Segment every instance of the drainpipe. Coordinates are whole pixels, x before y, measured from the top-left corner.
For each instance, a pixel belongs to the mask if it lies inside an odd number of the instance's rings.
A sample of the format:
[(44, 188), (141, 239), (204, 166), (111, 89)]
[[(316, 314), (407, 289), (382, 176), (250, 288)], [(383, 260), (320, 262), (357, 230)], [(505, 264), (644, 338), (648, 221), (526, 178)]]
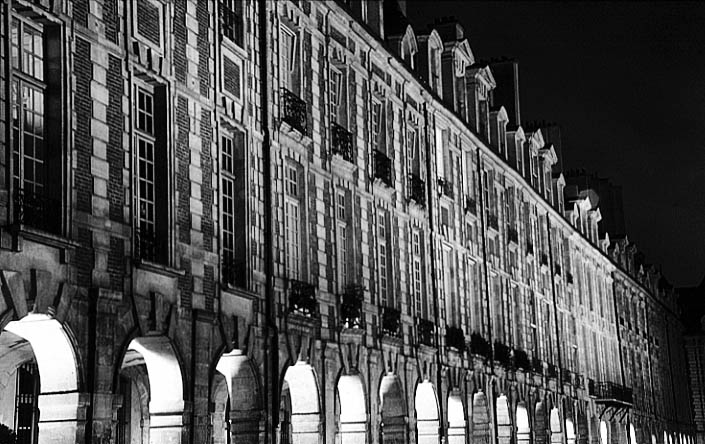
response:
[(265, 404), (266, 411), (271, 412), (271, 418), (264, 431), (264, 442), (274, 442), (276, 438), (276, 433), (279, 420), (279, 399), (278, 370), (279, 366), (278, 345), (278, 331), (274, 297), (273, 254), (272, 224), (273, 220), (272, 210), (273, 198), (271, 163), (271, 153), (269, 103), (269, 64), (268, 51), (267, 0), (257, 0), (259, 33), (258, 37), (260, 57), (259, 64), (261, 117), (263, 168), (264, 238), (265, 298), (264, 304), (265, 314), (265, 351), (264, 380)]

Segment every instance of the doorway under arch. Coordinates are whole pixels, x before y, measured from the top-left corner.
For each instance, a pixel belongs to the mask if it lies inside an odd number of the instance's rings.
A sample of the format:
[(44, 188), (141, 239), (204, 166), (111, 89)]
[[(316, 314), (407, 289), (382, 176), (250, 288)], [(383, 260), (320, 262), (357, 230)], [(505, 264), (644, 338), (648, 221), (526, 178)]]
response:
[(337, 385), (337, 398), (339, 409), (339, 427), (338, 431), (341, 444), (365, 444), (367, 436), (367, 413), (365, 392), (362, 379), (359, 374), (353, 374), (349, 375), (341, 375)]
[(388, 373), (382, 377), (379, 394), (380, 398), (381, 419), (382, 423), (380, 429), (382, 443), (403, 443), (407, 442), (406, 431), (406, 403), (401, 383), (398, 377), (392, 373)]
[(298, 362), (286, 369), (281, 393), (280, 412), (280, 444), (318, 444), (320, 433), (320, 407), (318, 386), (314, 370), (310, 364), (303, 362)]
[(56, 440), (63, 442), (74, 442), (80, 439), (82, 415), (78, 413), (81, 403), (79, 391), (78, 366), (75, 351), (64, 325), (49, 315), (30, 313), (21, 319), (9, 322), (0, 333), (0, 421), (16, 432), (18, 439), (32, 443)]
[(497, 396), (495, 407), (496, 411), (497, 431), (497, 442), (500, 444), (510, 444), (512, 437), (512, 425), (510, 415), (508, 401), (506, 395)]
[(523, 402), (518, 402), (516, 410), (516, 422), (517, 440), (517, 444), (530, 444), (531, 436), (531, 430), (529, 418), (528, 414), (528, 410)]
[(486, 395), (482, 392), (474, 393), (473, 399), (472, 414), (472, 440), (473, 444), (489, 444), (490, 440), (490, 423), (488, 403)]
[(439, 439), (439, 415), (438, 402), (435, 389), (432, 383), (428, 381), (424, 381), (419, 383), (416, 389), (415, 400), (417, 439), (418, 444), (431, 444), (438, 443)]
[(466, 420), (465, 411), (459, 391), (453, 389), (448, 396), (448, 444), (464, 444), (466, 441)]

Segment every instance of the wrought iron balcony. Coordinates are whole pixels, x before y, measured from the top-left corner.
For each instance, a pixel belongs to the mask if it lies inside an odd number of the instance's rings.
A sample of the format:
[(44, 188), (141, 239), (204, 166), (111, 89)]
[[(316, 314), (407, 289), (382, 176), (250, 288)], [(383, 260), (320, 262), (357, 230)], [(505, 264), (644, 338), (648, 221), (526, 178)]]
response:
[(414, 201), (417, 204), (421, 206), (425, 206), (425, 182), (418, 176), (414, 174), (410, 174), (408, 182), (409, 186), (409, 199)]
[(544, 253), (542, 253), (540, 259), (540, 261), (541, 265), (548, 266), (548, 255)]
[(580, 374), (574, 373), (574, 375), (573, 386), (576, 388), (581, 388), (583, 385), (583, 379)]
[(487, 222), (488, 226), (496, 231), (498, 231), (499, 230), (498, 215), (489, 213), (487, 216)]
[(473, 354), (482, 356), (488, 359), (491, 355), (491, 348), (489, 343), (484, 337), (477, 333), (471, 333), (470, 349)]
[(527, 242), (526, 247), (527, 254), (534, 255), (534, 247), (533, 243), (529, 242)]
[(532, 368), (532, 363), (527, 354), (524, 350), (518, 349), (514, 349), (513, 354), (514, 367), (526, 371), (530, 371)]
[(313, 285), (306, 282), (295, 280), (291, 280), (289, 290), (289, 311), (311, 317), (317, 317), (319, 313), (319, 308), (315, 293), (315, 288)]
[(364, 294), (364, 286), (353, 284), (347, 286), (341, 298), (341, 320), (344, 328), (355, 328), (364, 329), (365, 323), (363, 310)]
[(285, 122), (298, 131), (303, 135), (307, 135), (307, 115), (306, 102), (301, 99), (295, 94), (287, 89), (283, 89), (282, 96), (282, 111), (283, 121)]
[(510, 367), (512, 363), (511, 360), (511, 349), (506, 345), (500, 342), (496, 341), (494, 344), (494, 360), (499, 363), (506, 367)]
[(420, 318), (418, 318), (417, 323), (417, 330), (418, 342), (421, 344), (426, 345), (431, 347), (435, 347), (435, 325), (432, 321)]
[(381, 308), (381, 319), (382, 323), (381, 327), (382, 331), (382, 334), (395, 337), (401, 337), (401, 312), (394, 308), (383, 306)]
[(569, 369), (563, 368), (560, 369), (561, 374), (561, 378), (563, 382), (563, 383), (567, 383), (571, 384), (572, 382), (572, 373)]
[(454, 198), (454, 189), (452, 181), (442, 177), (438, 177), (438, 186), (439, 194), (442, 194), (452, 199)]
[(465, 203), (465, 209), (464, 209), (466, 214), (469, 213), (476, 215), (477, 213), (477, 205), (476, 200), (468, 196), (466, 196)]
[(460, 352), (465, 351), (465, 337), (462, 328), (458, 327), (450, 326), (446, 326), (446, 346), (455, 349)]
[(392, 169), (392, 162), (390, 158), (385, 154), (379, 151), (374, 151), (374, 177), (380, 180), (388, 186), (393, 188)]
[(543, 363), (540, 359), (536, 357), (532, 357), (531, 362), (531, 371), (537, 374), (543, 374)]
[(551, 363), (548, 363), (547, 366), (547, 370), (546, 372), (548, 377), (557, 378), (558, 374), (558, 371), (555, 365)]
[(554, 263), (554, 273), (557, 275), (561, 275), (562, 273), (562, 268), (560, 264), (556, 263), (555, 265)]
[(229, 252), (224, 252), (222, 260), (222, 281), (224, 284), (245, 287), (245, 279), (246, 273), (241, 264), (238, 263), (235, 259), (233, 253)]
[(566, 282), (569, 284), (573, 284), (574, 280), (572, 273), (568, 272), (566, 274)]
[(333, 122), (331, 129), (332, 154), (341, 156), (346, 161), (352, 163), (353, 161), (353, 134), (341, 126)]
[(612, 382), (593, 382), (591, 387), (589, 383), (589, 395), (595, 397), (595, 403), (613, 405), (629, 405), (633, 404), (633, 393), (632, 389)]
[(56, 234), (60, 234), (61, 230), (61, 205), (60, 201), (46, 197), (46, 195), (21, 189), (14, 190), (14, 223), (26, 225), (30, 227)]
[(518, 232), (517, 230), (508, 225), (507, 228), (507, 236), (508, 242), (518, 245), (518, 238), (519, 240)]
[(160, 239), (152, 229), (148, 229), (136, 227), (134, 229), (134, 257), (137, 259), (151, 262), (160, 263), (164, 262), (166, 258), (166, 244), (163, 239)]

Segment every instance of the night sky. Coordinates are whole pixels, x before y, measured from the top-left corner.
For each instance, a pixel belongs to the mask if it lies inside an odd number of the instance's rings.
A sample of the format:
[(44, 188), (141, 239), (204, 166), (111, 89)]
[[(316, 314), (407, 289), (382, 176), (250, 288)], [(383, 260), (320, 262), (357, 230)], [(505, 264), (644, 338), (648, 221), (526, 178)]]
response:
[(480, 60), (503, 56), (519, 60), (522, 121), (545, 120), (558, 122), (562, 129), (564, 169), (581, 168), (598, 173), (623, 187), (628, 237), (646, 254), (647, 262), (662, 265), (664, 273), (676, 286), (696, 285), (705, 275), (705, 4), (691, 3), (535, 3), (426, 1), (407, 1), (408, 16), (418, 29), (438, 17), (455, 15), (463, 25), (476, 59)]

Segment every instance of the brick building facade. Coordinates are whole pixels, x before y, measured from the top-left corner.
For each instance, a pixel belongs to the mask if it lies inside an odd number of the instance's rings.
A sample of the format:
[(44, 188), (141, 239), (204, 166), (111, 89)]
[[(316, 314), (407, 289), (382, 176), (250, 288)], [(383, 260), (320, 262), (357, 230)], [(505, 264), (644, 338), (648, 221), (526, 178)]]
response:
[(538, 129), (522, 128), (491, 95), (497, 85), (490, 65), (477, 61), (460, 25), (451, 20), (419, 33), (404, 18), (404, 2), (384, 1), (5, 0), (2, 4), (0, 156), (0, 422), (17, 432), (18, 442), (99, 443), (438, 443), (691, 444), (694, 431), (674, 292), (654, 269), (637, 262), (627, 239), (611, 240), (599, 232), (600, 211), (594, 190), (571, 187), (554, 167), (557, 154)]

